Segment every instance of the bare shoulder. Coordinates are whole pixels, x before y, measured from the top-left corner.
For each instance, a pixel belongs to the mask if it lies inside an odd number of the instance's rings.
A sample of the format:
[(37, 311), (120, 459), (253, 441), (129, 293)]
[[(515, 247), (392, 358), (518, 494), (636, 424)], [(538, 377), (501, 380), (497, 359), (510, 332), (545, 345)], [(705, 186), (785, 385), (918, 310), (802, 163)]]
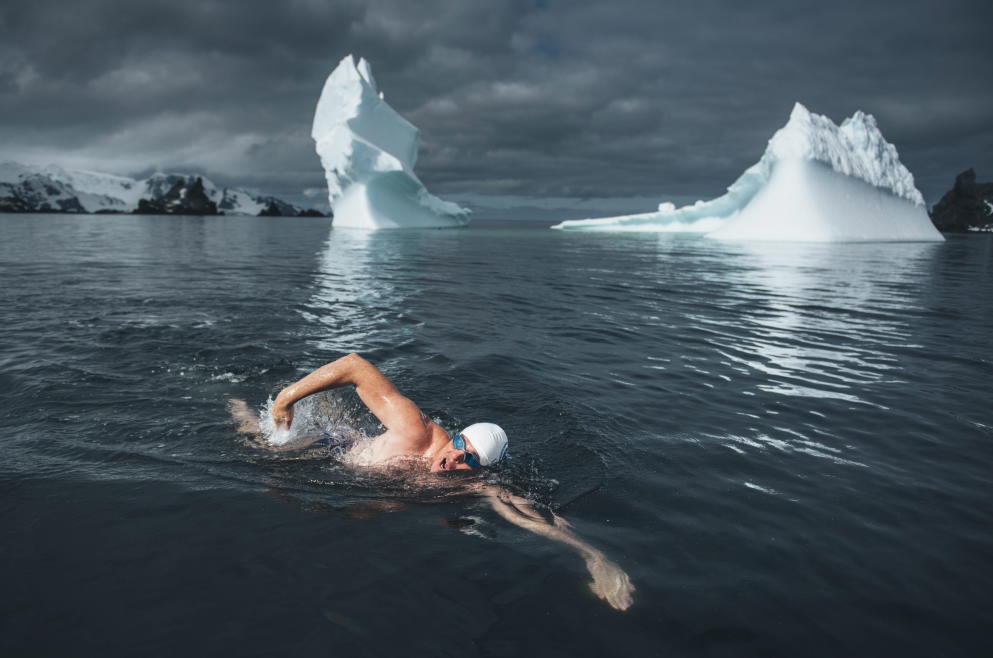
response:
[(421, 457), (435, 441), (437, 431), (444, 433), (443, 429), (428, 418), (423, 424), (404, 424), (401, 428), (389, 429), (375, 439), (375, 461), (382, 461), (403, 456), (414, 456)]
[(442, 437), (447, 440), (448, 434), (443, 428), (420, 411), (421, 423), (415, 427), (410, 428), (410, 434), (408, 438), (412, 443), (416, 443), (420, 451), (427, 449)]

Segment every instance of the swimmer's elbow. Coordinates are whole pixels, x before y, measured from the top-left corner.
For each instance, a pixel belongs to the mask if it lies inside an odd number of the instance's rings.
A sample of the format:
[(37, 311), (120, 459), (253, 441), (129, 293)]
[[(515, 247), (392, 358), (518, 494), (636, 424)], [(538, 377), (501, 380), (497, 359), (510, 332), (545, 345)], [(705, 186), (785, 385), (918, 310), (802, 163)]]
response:
[(370, 363), (359, 354), (354, 352), (348, 354), (340, 359), (344, 362), (356, 364), (363, 364)]
[(343, 365), (349, 374), (349, 378), (353, 384), (358, 385), (363, 379), (367, 379), (374, 374), (379, 374), (378, 369), (370, 362), (357, 353), (352, 352), (339, 359), (338, 363)]

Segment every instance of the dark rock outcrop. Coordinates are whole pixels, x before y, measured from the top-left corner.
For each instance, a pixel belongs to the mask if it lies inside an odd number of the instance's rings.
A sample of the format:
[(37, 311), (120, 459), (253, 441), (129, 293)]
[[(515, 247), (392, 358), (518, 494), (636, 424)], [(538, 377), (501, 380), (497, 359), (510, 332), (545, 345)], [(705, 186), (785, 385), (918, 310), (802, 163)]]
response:
[(216, 203), (210, 200), (206, 195), (201, 177), (191, 177), (187, 179), (182, 178), (175, 181), (169, 190), (159, 198), (145, 199), (140, 199), (135, 214), (171, 214), (194, 215), (219, 215)]
[(301, 210), (298, 216), (303, 217), (328, 217), (329, 215), (315, 209), (305, 209)]
[(35, 213), (86, 213), (71, 187), (42, 175), (24, 176), (18, 183), (0, 183), (0, 212)]
[(279, 216), (284, 217), (326, 217), (329, 216), (315, 209), (300, 209), (273, 197), (266, 197), (267, 204), (265, 208), (259, 212), (258, 216), (263, 217), (275, 217)]
[(976, 183), (976, 172), (971, 168), (957, 176), (954, 187), (942, 197), (940, 201), (931, 209), (930, 214), (933, 223), (941, 232), (958, 232), (982, 230), (993, 230), (993, 183)]
[(263, 217), (269, 217), (282, 216), (293, 217), (298, 216), (298, 212), (296, 208), (291, 205), (281, 201), (273, 197), (268, 197), (264, 200), (267, 202), (265, 208), (259, 212), (258, 216)]
[(20, 193), (19, 186), (7, 183), (0, 183), (0, 212), (6, 212), (19, 213), (30, 212), (33, 210)]

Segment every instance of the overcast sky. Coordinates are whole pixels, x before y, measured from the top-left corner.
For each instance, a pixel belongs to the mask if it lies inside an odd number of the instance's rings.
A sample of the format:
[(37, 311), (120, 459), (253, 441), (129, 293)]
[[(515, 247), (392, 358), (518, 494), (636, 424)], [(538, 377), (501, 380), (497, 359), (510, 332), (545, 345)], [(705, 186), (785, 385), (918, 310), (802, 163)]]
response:
[(309, 133), (317, 97), (330, 70), (349, 52), (367, 58), (389, 103), (422, 130), (417, 172), (432, 192), (460, 200), (502, 195), (504, 205), (537, 205), (530, 197), (565, 197), (560, 203), (625, 210), (652, 210), (659, 200), (716, 196), (762, 154), (767, 140), (786, 121), (795, 100), (839, 122), (858, 108), (875, 115), (886, 139), (894, 143), (930, 204), (937, 200), (961, 170), (974, 165), (981, 180), (993, 180), (993, 2), (959, 0), (880, 2), (865, 0), (740, 2), (640, 0), (330, 1), (4, 0), (0, 12), (0, 159), (80, 167), (140, 176), (155, 170), (202, 172), (221, 184), (239, 184), (298, 201), (307, 189), (315, 202), (325, 196), (324, 178)]

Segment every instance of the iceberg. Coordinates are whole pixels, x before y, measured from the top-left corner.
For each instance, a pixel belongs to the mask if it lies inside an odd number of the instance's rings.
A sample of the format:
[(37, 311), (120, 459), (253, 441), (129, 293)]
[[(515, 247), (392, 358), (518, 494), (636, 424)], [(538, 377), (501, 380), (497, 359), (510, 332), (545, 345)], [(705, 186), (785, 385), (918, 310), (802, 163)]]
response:
[(381, 229), (451, 227), (463, 226), (469, 219), (469, 211), (453, 203), (444, 201), (430, 194), (414, 173), (418, 147), (418, 130), (386, 103), (375, 82), (368, 62), (360, 58), (357, 65), (353, 56), (348, 54), (327, 78), (315, 112), (312, 134), (327, 179), (329, 199), (334, 215), (333, 226), (372, 230)]
[(713, 239), (824, 242), (940, 241), (944, 239), (929, 219), (923, 199), (909, 170), (900, 162), (896, 148), (885, 140), (872, 116), (859, 111), (838, 126), (827, 117), (813, 113), (797, 102), (786, 125), (773, 135), (761, 159), (741, 175), (721, 197), (678, 208), (670, 203), (662, 203), (656, 212), (605, 218), (565, 221), (552, 228), (583, 231), (651, 231), (703, 233)]

